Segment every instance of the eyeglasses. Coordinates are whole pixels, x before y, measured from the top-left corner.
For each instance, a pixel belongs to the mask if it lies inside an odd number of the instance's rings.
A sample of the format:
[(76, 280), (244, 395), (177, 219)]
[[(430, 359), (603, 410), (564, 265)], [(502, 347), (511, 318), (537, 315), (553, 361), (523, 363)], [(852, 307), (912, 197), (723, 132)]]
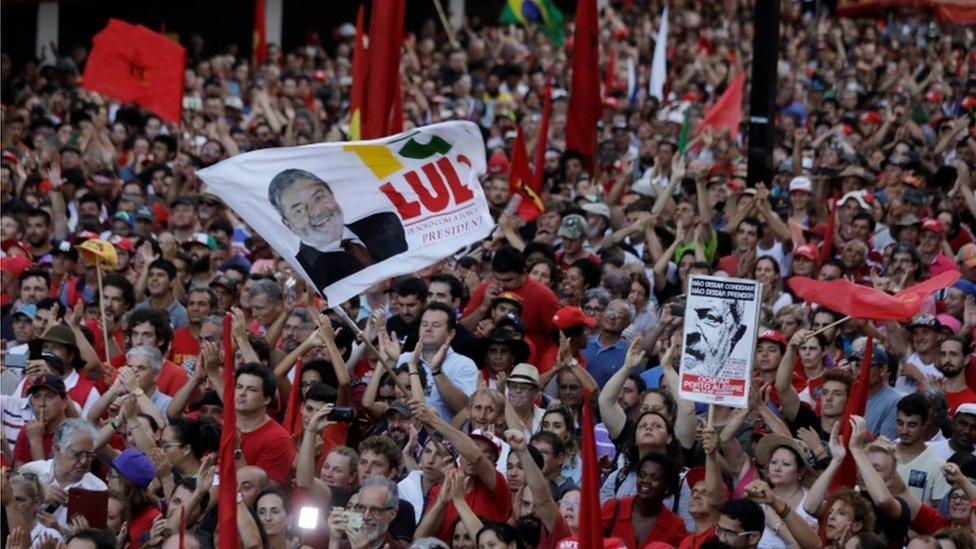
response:
[(368, 506), (358, 504), (353, 506), (353, 510), (364, 515), (368, 513), (374, 516), (395, 509), (391, 506), (384, 507)]
[(96, 454), (94, 451), (70, 451), (66, 452), (73, 461), (77, 461), (90, 460), (94, 458)]
[(722, 538), (723, 537), (739, 537), (751, 534), (752, 532), (748, 531), (738, 532), (734, 532), (732, 531), (717, 525), (715, 525), (715, 529), (716, 537)]
[(530, 392), (536, 390), (535, 386), (527, 384), (508, 382), (507, 386), (510, 392)]
[(953, 494), (949, 496), (950, 501), (969, 501), (969, 500), (968, 496), (964, 493), (960, 494)]

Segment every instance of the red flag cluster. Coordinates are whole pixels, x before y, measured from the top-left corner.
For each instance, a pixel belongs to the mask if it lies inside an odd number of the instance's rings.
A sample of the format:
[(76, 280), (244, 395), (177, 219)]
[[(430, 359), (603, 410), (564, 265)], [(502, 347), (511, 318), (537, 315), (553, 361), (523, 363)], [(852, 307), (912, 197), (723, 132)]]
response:
[(602, 109), (600, 90), (600, 76), (598, 58), (598, 30), (596, 0), (581, 0), (577, 5), (573, 43), (572, 76), (566, 127), (566, 148), (581, 154), (584, 158), (584, 164), (592, 173), (596, 139), (596, 125)]
[[(358, 118), (361, 139), (373, 139), (401, 132), (403, 128), (402, 99), (400, 79), (400, 65), (405, 15), (405, 0), (374, 0), (371, 9), (368, 48), (358, 56), (361, 62), (357, 65), (355, 53), (363, 46), (362, 27), (358, 18), (353, 68), (354, 92), (350, 98), (350, 106), (357, 105), (361, 111)], [(351, 107), (350, 111), (355, 117), (355, 111)], [(354, 83), (358, 77), (360, 85)]]
[(168, 122), (180, 123), (186, 51), (181, 45), (165, 36), (140, 25), (133, 25), (117, 19), (110, 19), (108, 25), (94, 37), (92, 49), (82, 79), (82, 87), (122, 101), (135, 103), (153, 112)]

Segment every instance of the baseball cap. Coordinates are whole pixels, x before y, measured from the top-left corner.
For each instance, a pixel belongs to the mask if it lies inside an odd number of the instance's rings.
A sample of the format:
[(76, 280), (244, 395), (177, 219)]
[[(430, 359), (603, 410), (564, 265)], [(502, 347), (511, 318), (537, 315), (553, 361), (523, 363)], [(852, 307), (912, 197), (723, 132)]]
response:
[(766, 329), (759, 333), (757, 341), (769, 341), (778, 344), (781, 348), (785, 350), (787, 342), (782, 333), (776, 330)]
[(0, 258), (0, 270), (8, 273), (15, 278), (19, 278), (23, 272), (31, 266), (31, 262), (28, 258), (21, 256), (9, 256), (7, 257)]
[(559, 309), (553, 317), (552, 322), (557, 329), (562, 330), (581, 324), (590, 327), (595, 327), (597, 322), (595, 318), (585, 315), (580, 307), (567, 306)]
[(956, 260), (965, 266), (971, 268), (976, 267), (976, 244), (972, 243), (967, 243), (961, 247), (957, 253)]
[(509, 161), (505, 154), (500, 152), (497, 152), (490, 157), (488, 162), (487, 169), (489, 175), (494, 176), (509, 172)]
[(540, 388), (541, 384), (539, 374), (536, 367), (527, 363), (520, 363), (513, 368), (512, 373), (508, 376), (507, 381), (534, 385), (535, 387)]
[[(882, 366), (888, 364), (888, 357), (884, 347), (874, 342), (872, 345), (871, 364), (875, 366)], [(852, 352), (850, 358), (860, 363), (863, 359), (865, 350), (862, 343), (861, 348)]]
[(128, 212), (124, 211), (118, 211), (113, 215), (113, 220), (119, 220), (125, 223), (128, 227), (132, 228), (134, 225), (134, 219), (133, 215)]
[(502, 328), (506, 326), (511, 326), (518, 332), (524, 335), (525, 331), (525, 326), (519, 315), (511, 312), (497, 320), (495, 324), (496, 328)]
[(225, 275), (220, 275), (215, 278), (210, 284), (211, 287), (216, 286), (220, 286), (225, 288), (232, 293), (236, 293), (237, 289), (237, 285), (236, 281)]
[(65, 240), (66, 241), (60, 241), (52, 250), (52, 255), (67, 255), (72, 260), (77, 262), (79, 258), (79, 252), (71, 244), (71, 243)]
[(18, 306), (13, 310), (12, 317), (16, 317), (18, 315), (22, 315), (28, 317), (31, 321), (36, 317), (37, 309), (36, 304), (22, 304)]
[(855, 200), (862, 209), (867, 210), (871, 209), (865, 198), (865, 193), (862, 191), (858, 191), (854, 190), (856, 191), (851, 191), (842, 196), (842, 197), (838, 204), (842, 205), (849, 200)]
[(207, 233), (194, 233), (183, 242), (181, 246), (185, 249), (188, 249), (194, 245), (202, 245), (207, 247), (211, 250), (217, 249), (217, 245), (215, 239)]
[(484, 432), (482, 429), (475, 429), (469, 434), (470, 438), (476, 442), (484, 442), (490, 449), (494, 451), (494, 455), (493, 462), (497, 461), (501, 451), (501, 440), (497, 437), (489, 433)]
[(804, 244), (797, 247), (794, 251), (794, 257), (803, 257), (815, 261), (818, 259), (818, 251), (816, 246), (812, 244)]
[(860, 118), (861, 123), (866, 124), (880, 124), (884, 121), (881, 116), (878, 112), (874, 111), (869, 111), (862, 114)]
[(920, 327), (927, 327), (937, 331), (941, 329), (942, 325), (936, 317), (930, 314), (920, 314), (912, 318), (911, 322), (907, 325), (906, 329), (911, 330)]
[(187, 205), (196, 206), (197, 200), (195, 196), (184, 195), (176, 198), (169, 204), (170, 208), (180, 205)]
[(789, 186), (789, 192), (800, 191), (800, 192), (811, 193), (812, 191), (812, 182), (808, 177), (804, 176), (796, 176), (790, 181)]
[[(580, 542), (579, 535), (573, 535), (559, 541), (556, 545), (556, 549), (581, 549), (586, 546)], [(603, 538), (603, 549), (626, 549), (626, 545), (624, 541), (615, 537)]]
[(510, 291), (504, 291), (500, 293), (492, 300), (491, 305), (493, 307), (500, 302), (507, 302), (516, 306), (520, 312), (523, 310), (524, 302), (520, 296)]
[(244, 106), (241, 98), (235, 95), (229, 95), (225, 97), (223, 103), (225, 107), (235, 109), (241, 111)]
[[(705, 467), (700, 466), (692, 468), (687, 471), (685, 478), (687, 485), (690, 489), (694, 489), (696, 485), (705, 480), (706, 471)], [(724, 481), (720, 483), (722, 491), (726, 498), (729, 499), (731, 495), (728, 488)]]
[(142, 488), (146, 488), (152, 481), (155, 477), (155, 467), (153, 463), (146, 455), (139, 451), (134, 449), (125, 449), (112, 460), (112, 467), (117, 470), (119, 474), (134, 484)]
[(964, 279), (960, 279), (954, 283), (951, 287), (957, 289), (961, 291), (966, 295), (976, 297), (976, 284)]
[(40, 389), (45, 388), (57, 394), (62, 397), (66, 397), (66, 389), (63, 381), (60, 376), (49, 373), (44, 373), (36, 378), (31, 384), (27, 391), (29, 396), (35, 393)]
[(560, 227), (557, 232), (557, 235), (564, 238), (576, 239), (582, 237), (586, 232), (587, 226), (587, 222), (585, 218), (578, 214), (570, 214), (563, 218)]
[(135, 253), (135, 245), (133, 240), (128, 237), (124, 237), (116, 235), (110, 239), (110, 243), (114, 245), (117, 249), (126, 251), (130, 253)]
[(929, 231), (933, 232), (937, 234), (943, 234), (945, 231), (945, 227), (943, 223), (939, 220), (934, 218), (927, 218), (922, 221), (921, 231)]
[(134, 217), (136, 221), (141, 220), (155, 221), (155, 217), (151, 209), (146, 206), (139, 206), (135, 211)]
[(605, 217), (605, 218), (609, 219), (611, 214), (609, 206), (602, 202), (587, 202), (589, 201), (581, 203), (581, 208), (586, 212)]
[(49, 352), (42, 352), (40, 355), (40, 359), (44, 361), (56, 371), (63, 375), (66, 369), (63, 360), (59, 356), (53, 353)]
[(911, 226), (922, 223), (921, 221), (917, 216), (910, 212), (904, 212), (901, 216), (893, 225), (901, 227), (907, 226)]
[(963, 403), (956, 408), (954, 416), (960, 414), (968, 414), (976, 416), (976, 403)]
[(960, 321), (951, 315), (943, 313), (936, 316), (937, 321), (941, 324), (942, 328), (949, 331), (954, 334), (960, 330), (961, 326)]
[(388, 415), (391, 411), (400, 413), (404, 418), (409, 418), (412, 416), (412, 412), (407, 404), (401, 400), (397, 400), (390, 404), (386, 412)]
[(0, 241), (0, 249), (6, 252), (11, 249), (17, 249), (21, 251), (23, 255), (29, 259), (33, 259), (33, 251), (29, 244), (25, 242), (17, 240), (13, 238), (8, 238)]

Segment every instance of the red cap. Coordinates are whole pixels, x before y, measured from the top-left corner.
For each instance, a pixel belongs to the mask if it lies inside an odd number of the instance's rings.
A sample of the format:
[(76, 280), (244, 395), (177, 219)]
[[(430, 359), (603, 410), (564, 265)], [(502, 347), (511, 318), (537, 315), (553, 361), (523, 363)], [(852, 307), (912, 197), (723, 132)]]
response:
[(613, 96), (609, 96), (604, 99), (604, 107), (609, 108), (616, 110), (620, 108), (620, 100)]
[[(706, 473), (705, 467), (699, 466), (698, 467), (694, 467), (688, 470), (686, 474), (686, 482), (689, 488), (692, 489), (700, 482), (704, 481)], [(729, 490), (725, 483), (721, 482), (721, 487), (726, 499), (731, 499)]]
[(32, 263), (28, 258), (21, 256), (10, 256), (6, 257), (0, 258), (0, 270), (7, 272), (15, 278), (19, 278), (23, 272), (25, 270), (31, 267)]
[(118, 236), (114, 236), (110, 241), (116, 248), (127, 251), (130, 253), (135, 253), (135, 247), (134, 242), (131, 238)]
[(880, 124), (884, 121), (881, 116), (878, 112), (874, 111), (869, 111), (862, 114), (860, 118), (860, 122), (864, 124)]
[(930, 231), (939, 234), (943, 234), (945, 231), (945, 227), (943, 223), (939, 220), (934, 218), (926, 218), (922, 224), (921, 231)]
[(74, 236), (72, 239), (73, 244), (76, 245), (80, 244), (88, 240), (97, 239), (101, 237), (97, 233), (90, 231), (82, 231)]
[(804, 244), (797, 247), (794, 251), (794, 256), (804, 257), (811, 260), (816, 261), (818, 258), (818, 251), (816, 246), (812, 244)]
[(931, 90), (926, 93), (925, 98), (926, 101), (937, 102), (941, 102), (943, 97), (941, 93), (937, 90)]
[(552, 320), (553, 324), (557, 329), (561, 330), (582, 324), (588, 327), (596, 327), (596, 319), (585, 315), (582, 311), (580, 307), (563, 307), (556, 312)]
[(803, 231), (810, 234), (819, 236), (821, 238), (825, 238), (827, 231), (827, 224), (824, 222), (820, 222), (813, 227)]
[[(578, 535), (573, 535), (559, 541), (556, 545), (556, 549), (581, 549), (582, 546)], [(626, 549), (626, 545), (624, 541), (615, 537), (610, 538), (604, 538), (603, 543), (603, 549)], [(646, 547), (651, 547), (651, 545), (647, 545)], [(651, 542), (655, 544), (659, 542)]]
[(761, 332), (758, 337), (758, 341), (768, 341), (773, 342), (779, 345), (785, 350), (787, 343), (785, 337), (777, 330), (768, 329)]
[(31, 246), (25, 242), (17, 240), (13, 238), (8, 238), (0, 242), (0, 248), (5, 252), (12, 248), (18, 248), (29, 260), (33, 259), (33, 254)]
[(491, 156), (488, 162), (487, 169), (489, 175), (493, 176), (509, 172), (509, 161), (505, 154), (500, 152), (497, 152)]
[(964, 109), (971, 109), (976, 108), (976, 96), (966, 96), (961, 102), (961, 107)]

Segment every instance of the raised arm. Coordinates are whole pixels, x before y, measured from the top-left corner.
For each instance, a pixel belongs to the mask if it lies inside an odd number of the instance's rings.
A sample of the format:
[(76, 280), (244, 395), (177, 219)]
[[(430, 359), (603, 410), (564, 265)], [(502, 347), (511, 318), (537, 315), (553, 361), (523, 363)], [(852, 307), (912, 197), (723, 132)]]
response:
[(643, 338), (639, 335), (632, 340), (623, 366), (616, 371), (607, 382), (599, 394), (598, 403), (601, 418), (612, 440), (620, 435), (626, 424), (626, 414), (618, 402), (618, 398), (630, 374), (636, 365), (643, 361), (645, 353), (641, 349)]
[[(438, 350), (431, 359), (430, 364), (433, 375), (433, 383), (435, 383), (441, 398), (448, 409), (453, 413), (458, 413), (466, 407), (468, 402), (468, 396), (459, 388), (442, 371), (443, 364), (447, 355), (450, 351), (451, 340), (449, 339)], [(414, 352), (419, 352), (419, 347)]]
[(833, 425), (829, 444), (831, 455), (831, 460), (827, 468), (823, 471), (810, 488), (803, 505), (804, 511), (813, 516), (819, 516), (821, 507), (827, 494), (832, 481), (847, 454), (847, 450), (840, 436), (840, 421)]
[(422, 401), (411, 400), (410, 405), (411, 411), (425, 425), (431, 430), (440, 433), (452, 443), (459, 454), (472, 463), (478, 477), (490, 491), (494, 489), (496, 480), (495, 471), (495, 465), (482, 452), (478, 445), (466, 434), (454, 428)]
[(315, 412), (310, 419), (308, 428), (304, 430), (303, 435), (295, 465), (295, 482), (298, 487), (323, 493), (328, 493), (329, 489), (325, 483), (316, 477), (315, 456), (316, 437), (330, 422), (326, 418), (335, 406), (331, 404), (326, 404)]
[(784, 417), (790, 421), (795, 419), (801, 404), (799, 396), (792, 384), (792, 379), (796, 354), (798, 348), (806, 339), (811, 332), (807, 330), (798, 330), (791, 338), (777, 368), (775, 380), (775, 387), (780, 399), (780, 406)]
[(852, 415), (850, 419), (852, 430), (849, 446), (851, 454), (864, 485), (876, 506), (888, 519), (897, 520), (901, 518), (901, 506), (893, 496), (880, 475), (876, 470), (868, 458), (864, 448), (866, 425), (864, 418), (860, 416)]
[(530, 488), (533, 496), (533, 503), (534, 511), (541, 521), (548, 532), (552, 532), (556, 524), (560, 510), (553, 498), (548, 482), (528, 451), (528, 443), (524, 433), (517, 429), (512, 429), (505, 432), (505, 436), (513, 452), (518, 456), (525, 476), (526, 485)]

